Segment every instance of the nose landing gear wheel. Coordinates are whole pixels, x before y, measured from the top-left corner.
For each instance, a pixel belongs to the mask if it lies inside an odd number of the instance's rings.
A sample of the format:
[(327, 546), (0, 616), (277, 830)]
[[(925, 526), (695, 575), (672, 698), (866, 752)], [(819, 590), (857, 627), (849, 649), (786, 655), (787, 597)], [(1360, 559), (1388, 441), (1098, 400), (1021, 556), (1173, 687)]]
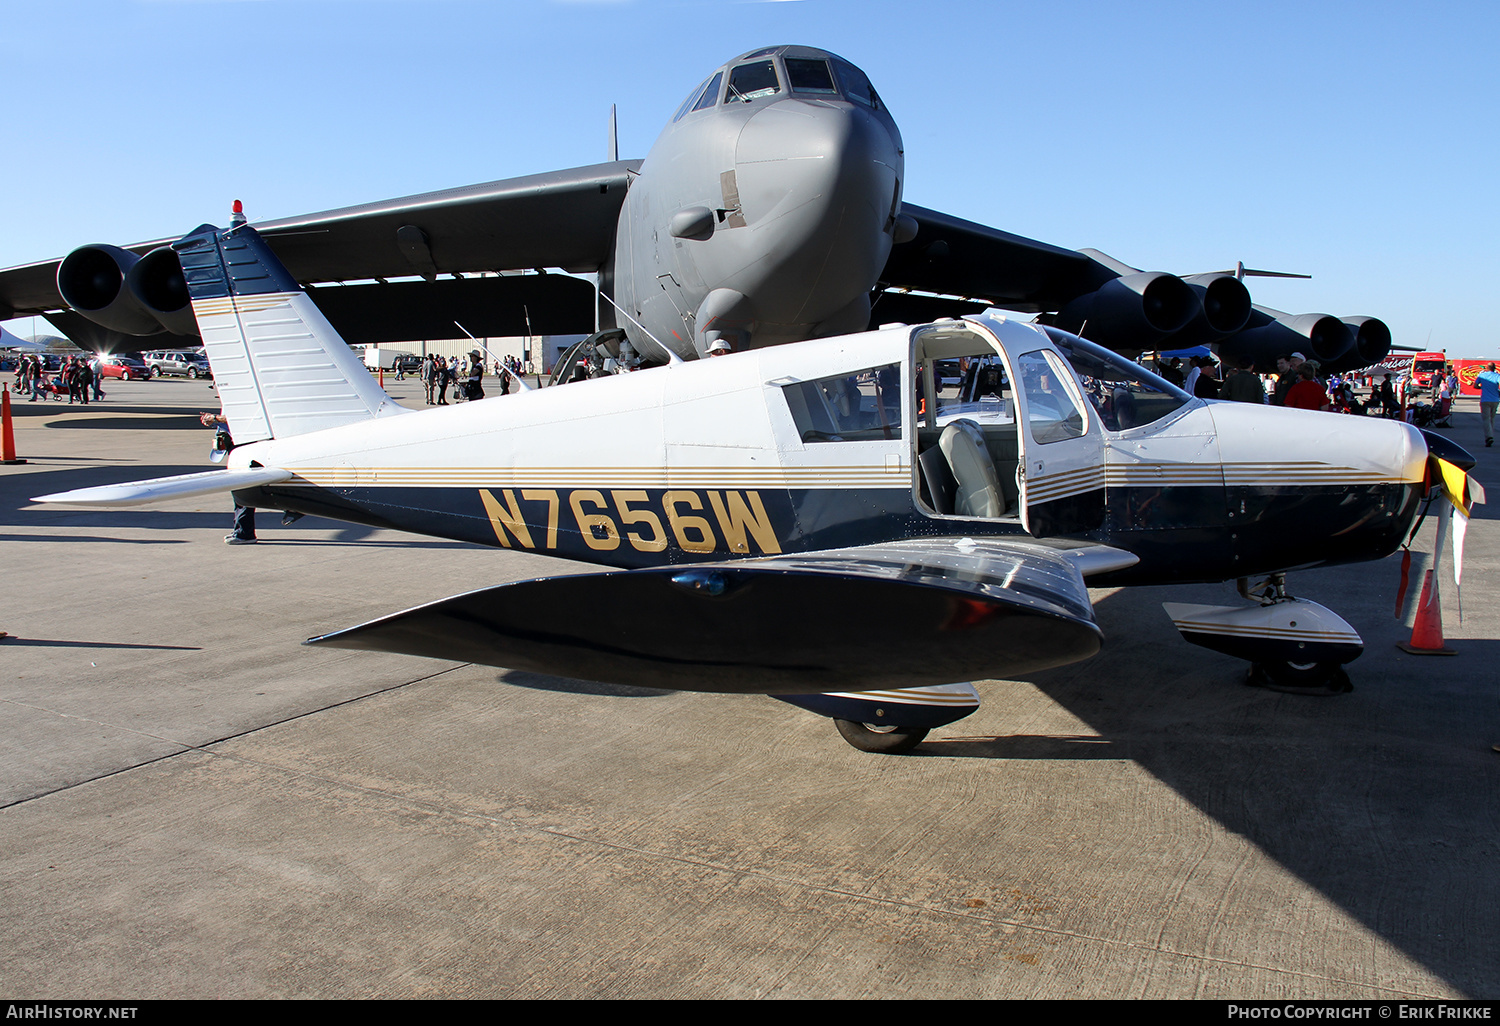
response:
[(866, 724), (842, 719), (833, 720), (842, 737), (852, 746), (861, 751), (886, 754), (901, 754), (911, 751), (924, 739), (928, 732), (927, 728), (908, 728), (899, 726)]
[(1252, 663), (1246, 682), (1250, 685), (1288, 693), (1315, 694), (1340, 694), (1352, 691), (1352, 684), (1342, 664), (1330, 662), (1297, 663), (1288, 661)]

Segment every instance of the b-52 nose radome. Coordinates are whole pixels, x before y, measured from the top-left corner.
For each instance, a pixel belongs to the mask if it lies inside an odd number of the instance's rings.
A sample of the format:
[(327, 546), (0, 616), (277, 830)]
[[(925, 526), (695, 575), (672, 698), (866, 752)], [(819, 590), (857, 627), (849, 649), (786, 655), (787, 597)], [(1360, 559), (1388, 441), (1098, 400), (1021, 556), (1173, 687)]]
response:
[(904, 156), (898, 128), (861, 71), (834, 55), (807, 47), (775, 47), (746, 54), (722, 68), (691, 94), (641, 166), (619, 225), (614, 272), (604, 277), (624, 315), (616, 319), (638, 351), (654, 355), (658, 342), (683, 357), (701, 356), (720, 339), (738, 350), (864, 329), (870, 317), (869, 296), (897, 238), (911, 238), (916, 224), (900, 212)]

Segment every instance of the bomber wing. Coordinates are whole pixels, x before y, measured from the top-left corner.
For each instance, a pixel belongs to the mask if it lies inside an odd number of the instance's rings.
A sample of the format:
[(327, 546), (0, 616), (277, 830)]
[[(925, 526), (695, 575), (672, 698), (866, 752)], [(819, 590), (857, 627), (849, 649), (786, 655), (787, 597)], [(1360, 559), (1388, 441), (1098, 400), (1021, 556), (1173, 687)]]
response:
[(1017, 674), (1089, 658), (1101, 643), (1079, 562), (1038, 545), (994, 539), (941, 538), (909, 541), (741, 561), (547, 578), (470, 592), (309, 640), (309, 644), (447, 658), (591, 680), (694, 691), (782, 694), (900, 688)]
[(1086, 254), (1019, 236), (903, 201), (902, 213), (916, 219), (918, 231), (911, 241), (894, 246), (881, 277), (883, 286), (968, 297), (1015, 310), (1031, 312), (1058, 309), (1074, 298), (1092, 290), (1115, 275)]
[[(588, 332), (594, 328), (593, 289), (589, 282), (556, 275), (434, 278), (438, 275), (557, 268), (579, 272), (598, 270), (611, 253), (621, 204), (639, 162), (633, 159), (545, 173), (256, 223), (256, 227), (297, 281), (307, 285), (420, 275), (426, 280), (309, 289), (312, 296), (347, 342), (356, 343), (455, 336), (454, 319), (481, 336)], [(63, 310), (65, 305), (55, 283), (60, 257), (0, 271), (0, 317)], [(122, 247), (140, 255), (174, 240), (168, 239)], [(171, 345), (165, 337), (149, 344)]]

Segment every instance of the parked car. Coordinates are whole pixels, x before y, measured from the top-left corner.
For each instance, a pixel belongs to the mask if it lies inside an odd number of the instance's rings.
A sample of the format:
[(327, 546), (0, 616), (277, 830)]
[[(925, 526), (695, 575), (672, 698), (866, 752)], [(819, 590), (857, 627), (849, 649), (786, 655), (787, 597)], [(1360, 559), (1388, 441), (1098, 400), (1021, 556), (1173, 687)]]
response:
[(126, 380), (147, 380), (152, 376), (150, 370), (142, 360), (131, 356), (114, 355), (100, 357), (100, 375), (104, 378), (118, 378)]
[(396, 358), (395, 368), (406, 373), (413, 373), (420, 370), (424, 362), (424, 358), (416, 354), (404, 354)]
[(154, 377), (169, 376), (183, 376), (191, 378), (211, 378), (212, 374), (208, 361), (201, 353), (178, 351), (157, 351), (144, 354), (144, 362)]

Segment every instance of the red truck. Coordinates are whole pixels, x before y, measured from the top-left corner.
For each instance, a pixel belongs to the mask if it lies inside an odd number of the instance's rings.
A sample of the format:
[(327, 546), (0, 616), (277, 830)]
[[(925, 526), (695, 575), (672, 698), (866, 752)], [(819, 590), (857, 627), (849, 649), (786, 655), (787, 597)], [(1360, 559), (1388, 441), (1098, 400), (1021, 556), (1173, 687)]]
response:
[(1434, 383), (1434, 374), (1441, 374), (1448, 363), (1445, 352), (1421, 352), (1413, 355), (1410, 370), (1410, 379), (1418, 387), (1422, 389), (1430, 389)]

